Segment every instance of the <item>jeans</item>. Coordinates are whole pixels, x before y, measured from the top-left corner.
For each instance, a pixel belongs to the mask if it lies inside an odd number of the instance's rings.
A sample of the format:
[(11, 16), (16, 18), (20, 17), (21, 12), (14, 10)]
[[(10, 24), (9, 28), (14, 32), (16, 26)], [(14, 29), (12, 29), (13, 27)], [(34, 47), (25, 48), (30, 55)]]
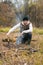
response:
[(28, 44), (30, 44), (32, 36), (32, 33), (27, 33), (23, 34), (23, 35), (18, 37), (16, 41), (17, 46), (18, 45), (22, 43), (22, 44), (28, 42)]

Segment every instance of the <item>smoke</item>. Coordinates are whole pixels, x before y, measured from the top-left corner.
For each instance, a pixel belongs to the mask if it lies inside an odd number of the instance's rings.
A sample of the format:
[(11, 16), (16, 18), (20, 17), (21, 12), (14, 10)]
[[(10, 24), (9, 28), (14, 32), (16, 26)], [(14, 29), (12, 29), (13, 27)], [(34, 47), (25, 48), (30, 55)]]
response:
[(16, 9), (15, 15), (16, 13), (16, 21), (18, 22), (22, 21), (22, 19), (24, 15), (24, 13), (20, 10), (21, 6), (25, 5), (24, 4), (24, 0), (14, 0), (14, 4)]
[(21, 22), (23, 18), (24, 15), (21, 13), (17, 13), (16, 16), (16, 20), (17, 22)]

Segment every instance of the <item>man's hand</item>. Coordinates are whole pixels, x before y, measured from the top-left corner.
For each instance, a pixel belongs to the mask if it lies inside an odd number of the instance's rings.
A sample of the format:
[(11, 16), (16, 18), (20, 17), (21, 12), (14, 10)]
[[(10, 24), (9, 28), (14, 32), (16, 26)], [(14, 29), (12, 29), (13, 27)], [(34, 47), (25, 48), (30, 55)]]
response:
[(20, 33), (20, 37), (21, 36), (25, 33), (21, 32), (23, 33)]
[(22, 33), (20, 33), (20, 36), (22, 36)]
[(8, 35), (6, 35), (6, 39), (9, 39), (11, 37)]
[(9, 34), (7, 32), (6, 36), (9, 40), (10, 37)]

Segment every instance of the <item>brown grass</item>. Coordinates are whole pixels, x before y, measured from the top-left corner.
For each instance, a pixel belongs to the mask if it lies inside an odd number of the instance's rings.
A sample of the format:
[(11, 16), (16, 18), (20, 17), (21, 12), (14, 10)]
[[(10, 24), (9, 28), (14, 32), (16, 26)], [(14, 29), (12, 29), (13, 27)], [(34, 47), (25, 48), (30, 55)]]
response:
[[(33, 36), (32, 36), (31, 47), (37, 50), (39, 50), (37, 52), (30, 52), (30, 50), (22, 50), (22, 49), (20, 50), (20, 49), (18, 49), (18, 47), (15, 47), (14, 44), (15, 44), (15, 41), (14, 40), (16, 40), (17, 37), (19, 34), (16, 33), (13, 33), (10, 35), (10, 39), (12, 39), (12, 42), (9, 43), (9, 45), (8, 45), (8, 42), (3, 42), (2, 39), (8, 38), (6, 37), (6, 33), (0, 33), (0, 65), (25, 65), (26, 64), (26, 65), (43, 65), (43, 35), (41, 35), (37, 33), (33, 33)], [(24, 45), (21, 45), (21, 47), (19, 46), (19, 48), (29, 48), (29, 46), (24, 44)], [(18, 49), (18, 50), (17, 50)]]

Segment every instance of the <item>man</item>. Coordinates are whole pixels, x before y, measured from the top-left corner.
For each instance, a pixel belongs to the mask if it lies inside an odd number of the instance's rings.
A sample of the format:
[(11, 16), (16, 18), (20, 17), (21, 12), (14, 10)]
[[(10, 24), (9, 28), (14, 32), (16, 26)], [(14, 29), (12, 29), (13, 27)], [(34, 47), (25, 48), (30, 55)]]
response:
[(32, 24), (30, 21), (30, 17), (29, 16), (25, 16), (20, 24), (19, 22), (18, 24), (11, 28), (7, 34), (7, 37), (11, 32), (15, 31), (16, 28), (20, 27), (20, 31), (21, 35), (17, 38), (16, 43), (17, 44), (26, 43), (27, 41), (29, 45), (32, 37), (32, 33), (33, 29)]

